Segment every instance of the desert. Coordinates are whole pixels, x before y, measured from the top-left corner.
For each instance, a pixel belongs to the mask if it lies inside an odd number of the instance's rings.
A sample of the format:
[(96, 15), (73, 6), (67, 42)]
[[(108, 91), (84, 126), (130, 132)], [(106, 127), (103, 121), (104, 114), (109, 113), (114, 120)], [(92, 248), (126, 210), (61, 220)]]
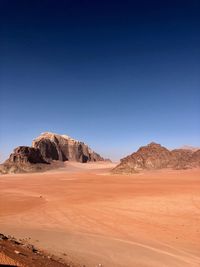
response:
[(200, 169), (196, 168), (185, 170), (171, 170), (167, 169), (146, 171), (132, 175), (118, 174), (112, 174), (111, 171), (116, 164), (108, 162), (93, 162), (85, 164), (74, 162), (65, 162), (64, 167), (42, 173), (9, 174), (0, 176), (0, 187), (1, 193), (0, 198), (0, 229), (4, 234), (14, 236), (18, 239), (30, 238), (30, 243), (61, 258), (78, 266), (97, 266), (122, 267), (142, 266), (146, 267), (175, 266), (200, 266), (200, 255), (199, 251), (200, 237), (200, 208), (199, 204), (200, 198)]
[(164, 1), (108, 0), (66, 1), (50, 0), (46, 1), (2, 0), (0, 4), (0, 133), (0, 267), (187, 267), (200, 267), (200, 81), (200, 1)]

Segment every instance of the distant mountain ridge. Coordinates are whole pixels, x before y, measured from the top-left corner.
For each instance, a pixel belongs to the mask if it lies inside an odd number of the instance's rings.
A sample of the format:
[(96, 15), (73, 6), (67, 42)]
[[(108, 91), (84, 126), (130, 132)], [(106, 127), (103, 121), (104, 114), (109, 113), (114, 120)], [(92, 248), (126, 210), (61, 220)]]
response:
[(200, 150), (193, 151), (189, 149), (175, 149), (171, 151), (164, 147), (159, 144), (152, 142), (146, 146), (140, 147), (137, 151), (126, 157), (121, 160), (120, 164), (115, 167), (112, 171), (114, 173), (135, 173), (139, 172), (143, 170), (147, 170), (167, 168), (178, 169), (185, 169), (200, 166)]
[[(95, 152), (90, 149), (89, 146), (84, 143), (74, 139), (66, 135), (61, 135), (49, 132), (45, 132), (32, 141), (32, 147), (24, 146), (20, 146), (14, 149), (9, 158), (4, 163), (0, 165), (0, 173), (32, 172), (37, 171), (47, 170), (51, 168), (58, 168), (65, 161), (74, 161), (82, 163), (101, 161), (108, 161)], [(137, 151), (122, 159), (120, 163), (111, 171), (114, 173), (136, 173), (145, 170), (161, 169), (165, 168), (180, 169), (186, 169), (200, 166), (200, 149), (188, 146), (184, 146), (184, 148), (170, 150), (154, 142), (153, 142), (145, 146), (140, 147)]]
[(187, 145), (185, 145), (181, 147), (178, 149), (182, 149), (194, 151), (194, 152), (200, 149), (200, 147), (198, 147)]

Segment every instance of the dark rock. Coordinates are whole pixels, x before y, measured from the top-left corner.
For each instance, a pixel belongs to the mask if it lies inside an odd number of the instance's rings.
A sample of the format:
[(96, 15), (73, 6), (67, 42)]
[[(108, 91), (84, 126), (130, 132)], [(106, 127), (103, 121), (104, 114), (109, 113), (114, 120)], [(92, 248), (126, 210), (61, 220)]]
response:
[(21, 243), (19, 241), (15, 240), (12, 242), (16, 244), (16, 245), (20, 245)]
[(21, 146), (14, 149), (14, 151), (10, 156), (8, 160), (9, 162), (16, 163), (21, 163), (23, 164), (30, 163), (34, 164), (39, 163), (47, 163), (43, 158), (41, 154), (39, 149), (31, 147), (25, 146)]
[(8, 237), (0, 233), (0, 240), (8, 240)]
[(0, 165), (0, 174), (13, 173), (34, 172), (44, 170), (49, 163), (45, 160), (43, 158), (41, 154), (39, 149), (31, 147), (25, 146), (21, 146), (16, 148), (10, 156), (9, 159), (5, 161), (5, 163)]

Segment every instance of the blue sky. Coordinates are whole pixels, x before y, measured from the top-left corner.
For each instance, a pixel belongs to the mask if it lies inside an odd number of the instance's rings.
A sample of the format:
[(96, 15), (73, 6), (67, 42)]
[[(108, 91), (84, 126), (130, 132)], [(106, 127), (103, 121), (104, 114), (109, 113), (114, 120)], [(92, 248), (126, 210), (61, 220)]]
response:
[(14, 148), (19, 145), (30, 145), (33, 138), (37, 137), (41, 132), (50, 131), (62, 134), (67, 134), (75, 138), (86, 142), (96, 151), (107, 157), (116, 160), (134, 151), (140, 146), (153, 141), (160, 143), (170, 148), (177, 147), (187, 144), (200, 146), (200, 72), (200, 1), (63, 1), (50, 0), (46, 1), (8, 1), (0, 0), (1, 29), (0, 56), (0, 148), (1, 160), (5, 159)]

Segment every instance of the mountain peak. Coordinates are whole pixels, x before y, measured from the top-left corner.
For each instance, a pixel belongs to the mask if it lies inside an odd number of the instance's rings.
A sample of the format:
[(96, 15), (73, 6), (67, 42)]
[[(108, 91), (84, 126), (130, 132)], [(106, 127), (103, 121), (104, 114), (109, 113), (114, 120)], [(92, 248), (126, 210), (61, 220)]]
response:
[(150, 143), (146, 146), (150, 146), (153, 147), (151, 146), (157, 147), (161, 147), (161, 145), (155, 142), (152, 142)]

